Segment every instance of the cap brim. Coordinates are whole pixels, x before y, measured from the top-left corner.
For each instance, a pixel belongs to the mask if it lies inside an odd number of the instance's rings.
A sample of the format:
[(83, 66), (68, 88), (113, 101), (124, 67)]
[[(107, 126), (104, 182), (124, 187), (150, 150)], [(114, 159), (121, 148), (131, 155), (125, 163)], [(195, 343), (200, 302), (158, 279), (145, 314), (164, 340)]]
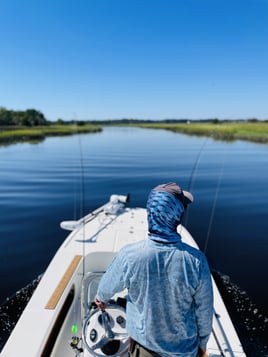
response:
[(189, 204), (193, 202), (194, 201), (194, 197), (193, 196), (190, 192), (186, 191), (183, 190), (183, 194), (187, 201), (186, 203)]

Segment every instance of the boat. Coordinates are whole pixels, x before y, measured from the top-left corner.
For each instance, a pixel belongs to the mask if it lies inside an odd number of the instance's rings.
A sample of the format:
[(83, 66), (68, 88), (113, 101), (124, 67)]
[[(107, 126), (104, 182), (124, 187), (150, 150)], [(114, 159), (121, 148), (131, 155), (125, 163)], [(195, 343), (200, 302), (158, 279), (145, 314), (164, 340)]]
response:
[[(126, 331), (126, 313), (125, 309), (127, 291), (122, 291), (114, 296), (104, 311), (96, 307), (94, 301), (99, 281), (110, 263), (117, 253), (124, 245), (147, 238), (147, 220), (146, 209), (137, 207), (132, 208), (129, 203), (129, 196), (113, 194), (107, 203), (76, 221), (65, 221), (60, 224), (62, 228), (71, 231), (54, 256), (5, 345), (0, 356), (6, 357), (25, 356), (32, 357), (39, 356), (44, 357), (51, 356), (55, 357), (92, 356), (100, 357), (107, 356), (127, 356), (128, 338)], [(236, 331), (215, 282), (212, 277), (214, 296), (213, 330), (207, 345), (207, 356), (212, 357), (241, 357), (246, 356)], [(199, 249), (190, 233), (184, 226), (180, 225), (178, 229), (183, 241)]]

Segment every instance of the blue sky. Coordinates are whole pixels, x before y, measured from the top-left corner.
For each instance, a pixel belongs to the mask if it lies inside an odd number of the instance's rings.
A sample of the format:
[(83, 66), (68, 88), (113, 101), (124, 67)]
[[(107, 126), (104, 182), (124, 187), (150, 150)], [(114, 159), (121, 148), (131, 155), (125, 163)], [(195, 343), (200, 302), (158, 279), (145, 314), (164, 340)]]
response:
[(268, 119), (268, 0), (23, 0), (0, 0), (0, 106), (10, 109), (21, 110), (32, 108), (39, 110), (50, 120), (65, 119), (100, 119), (123, 118), (154, 119), (178, 118), (218, 118), (222, 119), (251, 118)]

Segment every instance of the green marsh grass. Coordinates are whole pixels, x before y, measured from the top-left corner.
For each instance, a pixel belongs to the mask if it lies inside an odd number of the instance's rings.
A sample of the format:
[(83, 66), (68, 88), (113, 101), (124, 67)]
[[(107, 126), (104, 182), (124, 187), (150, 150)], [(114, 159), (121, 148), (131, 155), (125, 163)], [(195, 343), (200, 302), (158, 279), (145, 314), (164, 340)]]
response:
[(204, 136), (211, 137), (216, 139), (225, 140), (244, 140), (248, 141), (264, 143), (268, 143), (268, 122), (259, 122), (230, 122), (208, 123), (197, 123), (193, 122), (185, 123), (153, 123), (139, 124), (137, 125), (146, 128), (162, 129), (169, 130), (175, 132), (184, 133), (190, 135)]
[(85, 125), (81, 126), (71, 125), (52, 125), (48, 126), (39, 126), (31, 128), (26, 127), (20, 128), (5, 128), (5, 130), (0, 130), (0, 142), (11, 142), (33, 140), (41, 140), (48, 136), (58, 136), (71, 135), (79, 133), (93, 133), (101, 131), (103, 129), (99, 126), (93, 125)]

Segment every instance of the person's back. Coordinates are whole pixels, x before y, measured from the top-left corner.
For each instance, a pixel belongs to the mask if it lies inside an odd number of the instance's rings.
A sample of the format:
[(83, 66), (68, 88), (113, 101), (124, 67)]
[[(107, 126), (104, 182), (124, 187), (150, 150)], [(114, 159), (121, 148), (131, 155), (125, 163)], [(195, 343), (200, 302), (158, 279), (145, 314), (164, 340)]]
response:
[[(174, 194), (164, 190), (155, 189), (151, 192), (147, 205), (149, 232), (148, 239), (125, 247), (121, 250), (102, 279), (97, 294), (97, 299), (101, 301), (107, 301), (114, 293), (124, 289), (128, 288), (127, 315), (127, 330), (132, 340), (147, 350), (155, 352), (161, 356), (174, 356), (195, 357), (199, 346), (204, 350), (211, 331), (212, 315), (212, 291), (210, 274), (206, 258), (202, 252), (181, 242), (181, 238), (176, 230), (184, 211), (184, 207)], [(171, 186), (171, 192), (175, 188)]]

